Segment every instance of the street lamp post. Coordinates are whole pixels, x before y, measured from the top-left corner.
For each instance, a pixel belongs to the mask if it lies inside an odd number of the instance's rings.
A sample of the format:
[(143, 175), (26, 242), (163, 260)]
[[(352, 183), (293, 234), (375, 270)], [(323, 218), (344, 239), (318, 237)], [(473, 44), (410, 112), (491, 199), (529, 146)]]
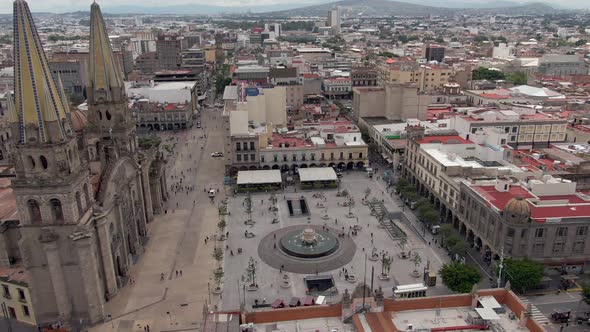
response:
[(501, 282), (502, 272), (504, 265), (504, 248), (502, 245), (501, 251), (500, 262), (498, 268), (498, 273), (497, 288), (500, 288), (501, 286)]

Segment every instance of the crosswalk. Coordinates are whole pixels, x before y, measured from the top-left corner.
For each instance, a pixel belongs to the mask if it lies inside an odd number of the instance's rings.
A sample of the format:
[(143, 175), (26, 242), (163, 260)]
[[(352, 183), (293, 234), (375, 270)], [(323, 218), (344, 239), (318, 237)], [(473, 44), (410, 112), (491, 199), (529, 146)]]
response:
[(525, 307), (528, 307), (529, 304), (531, 304), (531, 308), (532, 316), (539, 324), (544, 325), (549, 324), (550, 320), (533, 304), (528, 300), (528, 298), (521, 296), (519, 296), (520, 300), (525, 304)]

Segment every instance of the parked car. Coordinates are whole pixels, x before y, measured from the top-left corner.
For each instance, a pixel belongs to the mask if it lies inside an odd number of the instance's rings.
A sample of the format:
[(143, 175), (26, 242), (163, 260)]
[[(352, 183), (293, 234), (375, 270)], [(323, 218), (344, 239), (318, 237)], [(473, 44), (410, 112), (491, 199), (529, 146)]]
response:
[(564, 323), (569, 321), (571, 314), (571, 310), (568, 308), (556, 308), (551, 315), (552, 320), (557, 323)]
[(212, 189), (210, 191), (209, 189), (208, 196), (211, 198), (215, 197), (216, 193), (216, 191)]
[(211, 155), (211, 157), (223, 157), (223, 153), (221, 152), (213, 152)]

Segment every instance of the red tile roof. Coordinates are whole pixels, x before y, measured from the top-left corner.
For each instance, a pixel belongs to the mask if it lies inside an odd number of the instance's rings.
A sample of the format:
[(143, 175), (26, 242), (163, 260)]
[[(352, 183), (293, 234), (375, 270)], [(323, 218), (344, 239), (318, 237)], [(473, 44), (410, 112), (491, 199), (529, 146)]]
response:
[(509, 96), (492, 93), (484, 93), (479, 95), (481, 97), (491, 99), (506, 99), (510, 98)]
[[(542, 223), (550, 219), (560, 218), (564, 219), (569, 218), (575, 218), (590, 217), (590, 200), (586, 200), (575, 194), (569, 195), (537, 196), (525, 188), (517, 185), (511, 186), (508, 192), (498, 192), (493, 185), (479, 186), (475, 185), (470, 187), (488, 202), (488, 206), (492, 206), (501, 211), (503, 210), (507, 202), (512, 198), (520, 196), (526, 199), (531, 209), (531, 219), (538, 223)], [(530, 201), (557, 201), (547, 205), (538, 206)]]
[(465, 139), (457, 135), (448, 135), (446, 136), (425, 136), (423, 139), (416, 141), (420, 144), (434, 143), (451, 144), (473, 144), (473, 142)]
[(511, 186), (508, 192), (501, 192), (497, 191), (494, 185), (490, 185), (488, 186), (470, 186), (474, 190), (488, 202), (499, 210), (503, 210), (505, 205), (510, 199), (519, 195), (524, 198), (534, 198), (534, 195), (524, 188), (520, 186)]

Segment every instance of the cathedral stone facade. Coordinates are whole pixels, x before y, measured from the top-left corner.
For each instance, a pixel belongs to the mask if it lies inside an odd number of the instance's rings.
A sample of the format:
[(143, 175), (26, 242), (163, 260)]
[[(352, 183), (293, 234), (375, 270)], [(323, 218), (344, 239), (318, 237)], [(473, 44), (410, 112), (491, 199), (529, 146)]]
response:
[(94, 324), (105, 318), (104, 303), (117, 294), (118, 290), (126, 285), (133, 260), (143, 253), (148, 238), (147, 225), (156, 213), (160, 213), (167, 197), (164, 162), (157, 146), (139, 146), (135, 123), (129, 111), (121, 73), (114, 60), (104, 21), (98, 3), (91, 6), (90, 60), (88, 90), (88, 112), (70, 111), (60, 79), (53, 79), (27, 3), (23, 0), (15, 0), (14, 5), (15, 91), (8, 118), (15, 141), (10, 150), (16, 173), (12, 186), (18, 209), (18, 222), (6, 222), (0, 230), (0, 265), (22, 264), (30, 277), (30, 289), (37, 322), (44, 323), (81, 321)]

